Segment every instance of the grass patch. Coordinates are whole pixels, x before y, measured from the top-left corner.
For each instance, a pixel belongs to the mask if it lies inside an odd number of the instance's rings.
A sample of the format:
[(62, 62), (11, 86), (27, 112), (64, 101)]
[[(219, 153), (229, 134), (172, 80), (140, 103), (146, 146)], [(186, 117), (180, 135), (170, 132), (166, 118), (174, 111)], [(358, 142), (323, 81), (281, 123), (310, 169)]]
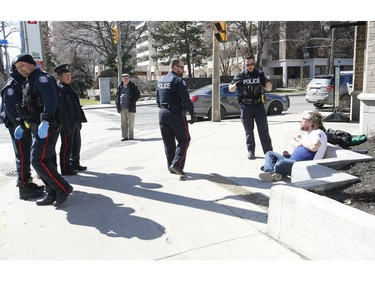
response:
[(84, 106), (87, 105), (98, 105), (100, 102), (96, 100), (88, 99), (80, 99), (80, 104)]
[[(89, 99), (80, 99), (80, 102), (82, 106), (93, 105), (99, 105), (100, 103), (100, 101), (99, 100)], [(114, 104), (114, 101), (111, 101), (111, 104)]]

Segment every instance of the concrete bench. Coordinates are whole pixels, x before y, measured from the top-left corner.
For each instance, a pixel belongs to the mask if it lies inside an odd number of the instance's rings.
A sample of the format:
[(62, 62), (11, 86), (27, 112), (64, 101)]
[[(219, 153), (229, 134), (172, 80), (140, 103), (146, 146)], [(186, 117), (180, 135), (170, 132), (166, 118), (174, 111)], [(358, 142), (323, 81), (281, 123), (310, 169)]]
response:
[(375, 216), (369, 214), (345, 205), (326, 197), (315, 194), (306, 190), (283, 185), (277, 185), (271, 188), (267, 228), (267, 234), (298, 253), (311, 260), (375, 260), (375, 243), (373, 243), (375, 236)]
[(358, 178), (343, 172), (337, 171), (340, 169), (352, 163), (358, 162), (371, 161), (375, 159), (370, 156), (354, 152), (350, 150), (343, 149), (334, 145), (328, 144), (326, 153), (324, 158), (319, 160), (300, 161), (295, 163), (292, 168), (291, 179), (292, 186), (313, 190), (327, 190), (350, 183), (358, 182)]
[(328, 198), (308, 191), (309, 190), (320, 191), (342, 186), (349, 183), (360, 181), (357, 177), (335, 170), (354, 162), (373, 161), (373, 157), (329, 145), (324, 159), (295, 162), (292, 168), (292, 183), (288, 185), (275, 185), (271, 190), (268, 215), (267, 234), (309, 259), (314, 260), (334, 260), (339, 259), (350, 260), (375, 259), (375, 245), (373, 241), (375, 237), (375, 216), (371, 215)]

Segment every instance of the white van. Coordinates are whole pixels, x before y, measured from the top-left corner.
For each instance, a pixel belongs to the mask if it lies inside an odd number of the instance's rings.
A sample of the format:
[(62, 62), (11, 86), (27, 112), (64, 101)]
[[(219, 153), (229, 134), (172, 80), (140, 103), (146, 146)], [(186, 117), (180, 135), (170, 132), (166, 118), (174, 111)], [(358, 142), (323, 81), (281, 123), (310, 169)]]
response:
[[(334, 87), (334, 75), (331, 74), (327, 75), (323, 75), (315, 76), (310, 82), (307, 86), (305, 100), (310, 103), (313, 103), (314, 107), (321, 108), (326, 104), (333, 105)], [(353, 71), (340, 71), (340, 99), (339, 103), (340, 107), (346, 108), (350, 108), (350, 98), (349, 93), (352, 89), (353, 77)]]

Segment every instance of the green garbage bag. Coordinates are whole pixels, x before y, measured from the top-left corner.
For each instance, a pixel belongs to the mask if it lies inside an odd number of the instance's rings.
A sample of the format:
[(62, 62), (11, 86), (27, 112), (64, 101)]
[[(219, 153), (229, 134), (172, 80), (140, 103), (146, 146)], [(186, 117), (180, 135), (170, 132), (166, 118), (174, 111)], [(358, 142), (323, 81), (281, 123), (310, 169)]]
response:
[(350, 145), (353, 146), (358, 145), (367, 141), (367, 139), (366, 135), (362, 134), (363, 135), (357, 135), (359, 136), (352, 137), (352, 140)]

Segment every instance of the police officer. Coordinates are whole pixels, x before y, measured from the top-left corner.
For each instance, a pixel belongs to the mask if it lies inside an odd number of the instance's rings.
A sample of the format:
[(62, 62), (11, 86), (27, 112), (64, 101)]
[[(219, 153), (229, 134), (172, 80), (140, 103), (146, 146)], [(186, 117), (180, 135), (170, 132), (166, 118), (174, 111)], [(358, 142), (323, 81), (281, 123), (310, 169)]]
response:
[(62, 128), (60, 134), (61, 139), (60, 156), (60, 166), (62, 175), (75, 175), (79, 171), (84, 171), (88, 167), (80, 165), (81, 137), (82, 122), (87, 122), (87, 120), (81, 106), (78, 93), (74, 91), (70, 84), (72, 80), (72, 76), (69, 64), (62, 64), (55, 68), (54, 71), (57, 75), (58, 79), (57, 84), (57, 89), (60, 95), (63, 119)]
[[(45, 197), (42, 201), (38, 201), (36, 205), (48, 205), (53, 204), (57, 207), (64, 203), (73, 189), (71, 185), (59, 174), (57, 170), (55, 146), (59, 135), (60, 127), (62, 122), (60, 101), (56, 89), (56, 82), (54, 78), (46, 73), (37, 68), (34, 60), (30, 54), (19, 54), (15, 60), (15, 65), (18, 71), (23, 77), (27, 77), (27, 84), (24, 84), (23, 91), (23, 108), (30, 123), (33, 143), (31, 150), (31, 161), (34, 168), (41, 178), (46, 187), (47, 193)], [(18, 126), (15, 130), (15, 139), (21, 139), (23, 132), (22, 126)]]
[[(26, 80), (23, 76), (19, 74), (15, 67), (14, 61), (11, 66), (11, 72), (10, 77), (1, 92), (2, 101), (1, 108), (1, 117), (10, 134), (14, 150), (16, 161), (16, 168), (18, 177), (17, 180), (17, 185), (19, 189), (19, 197), (23, 200), (27, 200), (30, 198), (37, 198), (43, 196), (44, 192), (44, 187), (36, 185), (32, 180), (30, 169), (30, 151), (32, 142), (31, 141), (31, 130), (25, 127), (29, 124), (19, 115), (23, 115), (21, 111), (22, 97), (22, 83)], [(14, 134), (15, 128), (21, 124), (24, 130), (22, 139), (15, 139)]]
[(259, 136), (264, 154), (273, 149), (268, 127), (267, 114), (265, 110), (264, 104), (266, 100), (265, 95), (265, 91), (272, 91), (272, 83), (265, 77), (264, 72), (255, 68), (255, 59), (254, 55), (250, 55), (245, 58), (246, 68), (237, 74), (229, 86), (229, 91), (234, 93), (238, 87), (239, 89), (239, 93), (237, 97), (241, 107), (241, 118), (246, 134), (246, 144), (248, 152), (247, 159), (255, 159), (254, 121), (256, 122)]
[[(196, 120), (196, 115), (194, 111), (194, 107), (189, 97), (186, 83), (182, 78), (184, 71), (184, 64), (183, 60), (177, 59), (172, 60), (170, 65), (171, 69), (168, 74), (159, 80), (157, 86), (156, 101), (159, 108), (159, 123), (169, 169), (172, 174), (185, 175), (183, 170), (185, 163), (187, 150), (190, 142), (190, 136), (186, 116), (186, 110), (191, 115), (191, 119), (190, 123), (193, 124)], [(177, 148), (176, 145), (176, 139), (177, 141)]]

